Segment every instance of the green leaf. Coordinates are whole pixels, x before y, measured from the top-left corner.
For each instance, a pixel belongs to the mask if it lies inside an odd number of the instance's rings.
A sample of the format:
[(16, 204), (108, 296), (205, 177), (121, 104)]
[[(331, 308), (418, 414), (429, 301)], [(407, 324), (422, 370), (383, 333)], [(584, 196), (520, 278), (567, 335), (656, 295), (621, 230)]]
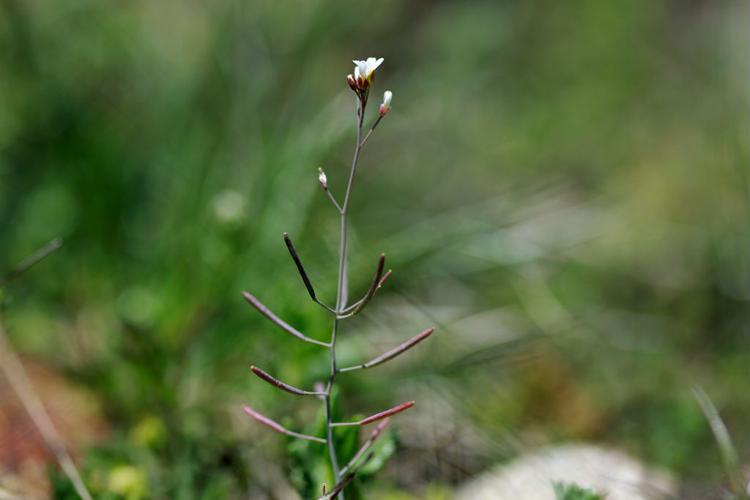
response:
[[(316, 498), (320, 495), (322, 484), (332, 484), (332, 475), (326, 446), (321, 444), (289, 437), (287, 447), (290, 459), (289, 479), (303, 498)], [(305, 432), (317, 436), (325, 436), (325, 408), (322, 404), (313, 422), (305, 428)]]
[(386, 430), (384, 434), (379, 438), (371, 448), (372, 456), (369, 462), (359, 469), (358, 476), (360, 479), (373, 476), (382, 469), (389, 459), (394, 455), (396, 448), (396, 438), (390, 430)]

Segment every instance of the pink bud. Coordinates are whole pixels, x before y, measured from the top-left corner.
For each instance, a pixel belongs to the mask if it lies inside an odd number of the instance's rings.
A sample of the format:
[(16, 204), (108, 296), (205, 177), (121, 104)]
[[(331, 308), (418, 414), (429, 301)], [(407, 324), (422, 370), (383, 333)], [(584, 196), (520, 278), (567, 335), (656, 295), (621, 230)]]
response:
[(388, 90), (384, 92), (383, 101), (379, 108), (379, 113), (381, 117), (385, 116), (389, 112), (391, 107), (392, 92)]

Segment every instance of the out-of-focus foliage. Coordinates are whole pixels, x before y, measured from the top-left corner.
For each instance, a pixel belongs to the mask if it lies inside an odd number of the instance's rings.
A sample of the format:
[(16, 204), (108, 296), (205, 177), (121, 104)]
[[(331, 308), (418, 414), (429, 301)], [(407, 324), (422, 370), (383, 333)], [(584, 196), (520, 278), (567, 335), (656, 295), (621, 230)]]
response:
[[(326, 484), (330, 486), (334, 484), (329, 464), (328, 452), (325, 447), (313, 442), (289, 439), (287, 448), (291, 473), (289, 479), (302, 498), (315, 498), (321, 494), (321, 485)], [(346, 490), (346, 497), (356, 500), (369, 497), (362, 492), (362, 485), (371, 483), (374, 477), (393, 455), (396, 447), (396, 439), (393, 432), (387, 429), (369, 450), (365, 457), (352, 464), (357, 472), (355, 479)], [(350, 462), (361, 446), (358, 427), (344, 427), (337, 430), (334, 435), (339, 464), (342, 468)], [(325, 436), (325, 415), (324, 408), (320, 408), (313, 422), (307, 426), (307, 432), (312, 435)], [(342, 411), (340, 395), (334, 392), (332, 412), (334, 421), (342, 421), (348, 418)], [(364, 418), (365, 415), (358, 415), (351, 418)]]
[[(746, 368), (750, 362), (750, 277), (747, 7), (742, 1), (670, 0), (481, 1), (245, 2), (4, 0), (0, 8), (0, 261), (9, 266), (55, 235), (67, 241), (61, 251), (14, 286), (7, 314), (14, 344), (22, 354), (46, 364), (93, 392), (105, 414), (111, 437), (81, 452), (87, 481), (101, 498), (224, 498), (286, 494), (294, 478), (308, 474), (289, 460), (284, 439), (246, 420), (240, 409), (244, 401), (298, 429), (314, 424), (319, 402), (278, 393), (249, 374), (253, 362), (294, 386), (311, 387), (327, 373), (327, 355), (280, 332), (243, 303), (239, 291), (248, 289), (286, 320), (315, 338), (328, 338), (327, 316), (308, 300), (280, 239), (283, 230), (291, 233), (322, 296), (334, 294), (338, 220), (317, 186), (317, 166), (324, 166), (333, 191), (340, 192), (354, 137), (353, 99), (344, 81), (354, 57), (385, 56), (373, 93), (394, 90), (393, 109), (367, 146), (352, 205), (353, 293), (366, 288), (378, 251), (386, 251), (395, 274), (366, 315), (340, 337), (344, 365), (379, 354), (432, 323), (439, 328), (430, 340), (388, 366), (341, 376), (344, 415), (366, 414), (415, 395), (418, 404), (398, 419), (399, 450), (377, 482), (382, 491), (436, 491), (533, 445), (569, 438), (611, 443), (697, 482), (719, 481), (718, 452), (689, 388), (700, 382), (737, 436), (743, 436), (750, 407)], [(740, 456), (749, 456), (750, 441), (737, 441)]]
[(555, 483), (553, 486), (557, 500), (602, 500), (605, 498), (592, 491), (573, 484), (569, 484)]

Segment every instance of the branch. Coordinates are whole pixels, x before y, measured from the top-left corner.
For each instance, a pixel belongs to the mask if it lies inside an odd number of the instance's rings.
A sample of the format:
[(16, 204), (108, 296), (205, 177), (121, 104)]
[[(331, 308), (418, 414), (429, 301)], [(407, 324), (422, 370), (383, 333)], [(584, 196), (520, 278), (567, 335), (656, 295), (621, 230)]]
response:
[(335, 314), (334, 310), (320, 301), (317, 297), (313, 286), (307, 274), (295, 248), (288, 234), (286, 231), (283, 235), (285, 243), (292, 258), (307, 290), (312, 300), (326, 309), (330, 312)]
[(382, 119), (384, 115), (379, 115), (378, 117), (373, 124), (360, 144), (360, 147), (363, 147), (367, 142), (374, 131)]
[(325, 392), (315, 391), (305, 391), (285, 383), (275, 378), (263, 370), (255, 366), (251, 366), (251, 371), (257, 376), (268, 383), (280, 389), (292, 394), (299, 395), (311, 395), (318, 396), (325, 395)]
[(338, 203), (333, 194), (330, 190), (326, 179), (322, 169), (319, 169), (322, 175), (322, 179), (319, 177), (321, 185), (326, 194), (333, 204), (339, 213), (340, 215), (343, 210), (340, 204)]
[(386, 362), (410, 349), (428, 337), (434, 332), (434, 328), (428, 328), (407, 341), (379, 356), (363, 364), (350, 367), (343, 368), (338, 371), (343, 372), (352, 371), (354, 370), (371, 368)]
[(329, 198), (332, 202), (339, 213), (343, 212), (342, 211), (342, 208), (335, 198), (333, 194), (331, 193), (330, 189), (325, 189), (325, 191)]
[(329, 348), (330, 344), (313, 339), (306, 336), (282, 320), (261, 303), (257, 298), (248, 292), (246, 290), (243, 294), (245, 299), (263, 315), (283, 330), (303, 341)]
[(334, 427), (351, 426), (362, 426), (386, 418), (404, 411), (415, 405), (415, 401), (409, 401), (370, 416), (356, 422), (345, 422), (333, 423), (330, 425)]
[(55, 238), (43, 247), (34, 252), (33, 254), (17, 265), (15, 269), (6, 274), (3, 280), (6, 283), (16, 279), (42, 260), (61, 247), (63, 242), (61, 238)]
[(271, 419), (259, 413), (247, 405), (242, 408), (248, 415), (260, 423), (282, 434), (292, 437), (321, 443), (325, 444), (327, 442), (324, 439), (313, 436), (298, 433), (287, 429)]
[(347, 318), (356, 314), (362, 310), (372, 298), (378, 289), (384, 277), (383, 273), (385, 264), (385, 254), (381, 254), (378, 261), (376, 272), (370, 287), (365, 295), (349, 313), (339, 316), (339, 319)]

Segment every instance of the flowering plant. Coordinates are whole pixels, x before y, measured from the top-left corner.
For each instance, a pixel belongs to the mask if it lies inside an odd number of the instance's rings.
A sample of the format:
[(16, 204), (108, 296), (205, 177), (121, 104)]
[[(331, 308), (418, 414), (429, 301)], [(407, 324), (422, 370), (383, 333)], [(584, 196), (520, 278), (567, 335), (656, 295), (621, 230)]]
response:
[[(302, 333), (274, 314), (251, 293), (244, 291), (244, 297), (254, 308), (284, 331), (302, 341), (317, 345), (328, 350), (330, 359), (330, 372), (326, 383), (317, 385), (313, 390), (300, 389), (279, 380), (259, 367), (251, 366), (252, 372), (263, 381), (285, 392), (300, 396), (312, 396), (320, 398), (325, 406), (324, 436), (305, 434), (290, 430), (249, 406), (244, 407), (245, 413), (258, 422), (280, 433), (296, 439), (322, 444), (326, 447), (331, 469), (332, 482), (330, 486), (323, 485), (323, 499), (343, 498), (347, 486), (366, 466), (373, 456), (373, 448), (389, 422), (390, 417), (414, 406), (414, 401), (404, 402), (361, 419), (340, 422), (334, 421), (333, 394), (337, 377), (344, 372), (372, 368), (388, 361), (410, 349), (431, 335), (434, 328), (429, 328), (390, 350), (368, 361), (350, 367), (338, 367), (336, 349), (337, 336), (341, 333), (341, 322), (362, 312), (392, 273), (385, 270), (385, 254), (380, 255), (370, 286), (360, 299), (350, 304), (347, 297), (348, 283), (347, 263), (348, 257), (348, 218), (351, 196), (361, 152), (376, 128), (391, 108), (392, 92), (386, 91), (376, 117), (366, 134), (363, 134), (366, 108), (370, 89), (376, 71), (383, 62), (383, 58), (370, 57), (364, 60), (354, 60), (354, 72), (346, 77), (348, 84), (355, 94), (356, 142), (343, 201), (339, 202), (330, 189), (327, 175), (319, 168), (318, 181), (340, 216), (340, 239), (336, 303), (333, 307), (326, 304), (318, 297), (292, 241), (288, 234), (283, 235), (286, 246), (311, 299), (332, 315), (332, 329), (329, 341), (317, 340)], [(338, 450), (335, 434), (341, 428), (357, 428), (378, 423), (358, 449), (346, 456)]]

